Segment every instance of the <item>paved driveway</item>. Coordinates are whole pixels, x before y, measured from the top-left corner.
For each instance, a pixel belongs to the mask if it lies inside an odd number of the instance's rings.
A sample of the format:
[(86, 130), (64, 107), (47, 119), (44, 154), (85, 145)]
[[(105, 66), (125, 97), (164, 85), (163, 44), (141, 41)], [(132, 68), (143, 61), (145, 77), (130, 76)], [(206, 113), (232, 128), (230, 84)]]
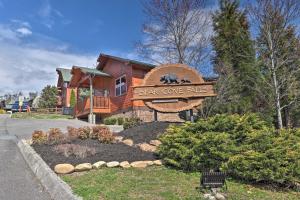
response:
[(90, 124), (89, 123), (82, 121), (78, 120), (58, 119), (49, 120), (45, 119), (16, 119), (8, 118), (7, 120), (6, 118), (6, 123), (7, 131), (8, 131), (10, 135), (16, 135), (18, 139), (19, 138), (31, 138), (31, 135), (34, 130), (40, 130), (47, 131), (51, 128), (59, 128), (63, 131), (66, 131), (66, 127), (69, 126), (78, 127), (87, 126)]
[(7, 115), (0, 115), (0, 200), (51, 200), (50, 196), (44, 189), (40, 183), (36, 178), (25, 161), (15, 142), (19, 138), (30, 138), (33, 131), (38, 129), (46, 131), (50, 128), (55, 127), (65, 130), (67, 126), (73, 126), (77, 127), (85, 125), (88, 125), (88, 123), (75, 120), (28, 120), (12, 119)]

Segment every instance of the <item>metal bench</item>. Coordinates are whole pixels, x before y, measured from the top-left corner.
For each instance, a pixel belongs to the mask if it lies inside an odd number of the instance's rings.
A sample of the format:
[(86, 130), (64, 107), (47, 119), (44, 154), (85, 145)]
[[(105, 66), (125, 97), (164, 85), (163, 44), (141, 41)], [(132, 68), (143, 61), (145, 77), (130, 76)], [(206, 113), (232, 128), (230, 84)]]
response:
[(200, 180), (200, 186), (204, 187), (205, 189), (206, 187), (213, 188), (217, 188), (225, 186), (227, 190), (226, 179), (226, 173), (224, 172), (214, 172), (208, 171), (210, 172), (202, 172), (202, 176)]

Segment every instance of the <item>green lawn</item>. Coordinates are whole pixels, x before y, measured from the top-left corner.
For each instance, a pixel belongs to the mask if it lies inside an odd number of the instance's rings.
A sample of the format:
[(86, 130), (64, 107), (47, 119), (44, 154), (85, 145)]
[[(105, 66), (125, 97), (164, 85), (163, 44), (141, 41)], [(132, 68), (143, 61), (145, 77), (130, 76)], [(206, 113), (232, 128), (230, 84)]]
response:
[(55, 114), (51, 114), (35, 113), (13, 113), (12, 116), (12, 118), (23, 119), (71, 119), (74, 117), (69, 115)]
[[(190, 200), (203, 199), (203, 194), (199, 192), (196, 188), (199, 184), (199, 173), (187, 173), (163, 167), (149, 167), (144, 169), (131, 169), (109, 168), (104, 168), (83, 173), (75, 173), (62, 176), (63, 180), (69, 184), (77, 195), (82, 196), (84, 200), (120, 199), (125, 200), (132, 200), (137, 199), (141, 200), (145, 199), (166, 200), (186, 199)], [(227, 181), (228, 189), (228, 199), (241, 200), (296, 200), (300, 199), (300, 193), (289, 191), (274, 191), (260, 187), (256, 187), (251, 185), (239, 183), (234, 181)]]

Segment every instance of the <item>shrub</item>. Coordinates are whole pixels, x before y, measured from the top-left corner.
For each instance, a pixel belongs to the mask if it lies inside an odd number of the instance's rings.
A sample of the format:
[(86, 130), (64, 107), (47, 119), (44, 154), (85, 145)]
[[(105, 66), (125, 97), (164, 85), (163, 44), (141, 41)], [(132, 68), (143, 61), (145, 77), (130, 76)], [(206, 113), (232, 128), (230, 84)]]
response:
[(229, 158), (228, 162), (224, 163), (224, 169), (230, 173), (231, 175), (245, 180), (257, 182), (268, 182), (286, 185), (290, 186), (294, 183), (300, 183), (300, 130), (283, 130), (278, 134), (261, 131), (254, 134), (249, 137), (246, 142), (247, 144), (242, 149), (241, 153), (235, 155)]
[(7, 112), (5, 110), (1, 109), (0, 110), (0, 114), (5, 114)]
[(116, 118), (108, 117), (110, 118), (105, 118), (104, 120), (104, 124), (107, 125), (115, 125), (117, 121), (117, 119)]
[(126, 118), (125, 122), (123, 124), (124, 129), (126, 129), (134, 127), (139, 125), (143, 122), (138, 118)]
[(97, 135), (98, 140), (102, 143), (112, 143), (114, 141), (115, 137), (111, 132), (108, 127), (102, 126), (97, 126), (93, 127), (93, 130), (94, 134), (98, 134)]
[(92, 127), (92, 131), (90, 135), (90, 138), (93, 139), (98, 139), (99, 135), (100, 133), (101, 135), (101, 132), (109, 130), (106, 126), (103, 126), (99, 125), (101, 126), (96, 126)]
[(84, 158), (85, 158), (92, 155), (96, 154), (96, 149), (94, 148), (90, 148), (90, 147), (73, 144), (61, 144), (54, 147), (53, 150), (57, 153), (63, 154), (66, 157), (70, 157), (68, 156), (74, 155), (75, 157)]
[(123, 125), (124, 121), (124, 118), (123, 117), (119, 117), (118, 119), (117, 117), (117, 124), (119, 125)]
[(89, 135), (91, 131), (91, 128), (87, 126), (79, 128), (78, 129), (78, 137), (81, 139), (85, 139), (89, 138)]
[(32, 134), (32, 143), (35, 144), (43, 144), (47, 142), (47, 134), (40, 130), (35, 130)]
[(67, 130), (68, 139), (73, 140), (77, 139), (78, 137), (78, 129), (70, 126), (69, 127), (68, 125)]
[(300, 130), (283, 130), (278, 133), (258, 116), (254, 114), (247, 114), (242, 116), (236, 115), (217, 115), (206, 120), (201, 119), (195, 123), (188, 122), (180, 126), (170, 126), (164, 134), (159, 137), (162, 143), (159, 147), (159, 154), (167, 164), (185, 170), (202, 170), (219, 168), (226, 171), (232, 176), (248, 181), (276, 183), (290, 186), (294, 183), (300, 183)]
[(51, 128), (48, 132), (48, 142), (51, 144), (59, 143), (63, 142), (65, 138), (62, 132), (59, 128)]

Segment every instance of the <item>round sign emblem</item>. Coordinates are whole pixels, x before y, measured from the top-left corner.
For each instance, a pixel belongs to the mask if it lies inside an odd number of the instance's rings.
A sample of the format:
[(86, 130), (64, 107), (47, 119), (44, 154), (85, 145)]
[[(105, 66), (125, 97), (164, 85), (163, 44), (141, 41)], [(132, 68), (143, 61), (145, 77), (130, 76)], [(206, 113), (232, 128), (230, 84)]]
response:
[(156, 67), (149, 72), (145, 77), (142, 85), (134, 87), (133, 94), (133, 100), (143, 100), (146, 105), (151, 108), (158, 111), (163, 112), (177, 112), (191, 109), (196, 106), (200, 105), (205, 97), (215, 96), (212, 82), (205, 82), (202, 77), (195, 69), (191, 68), (186, 65), (182, 64), (167, 64)]

